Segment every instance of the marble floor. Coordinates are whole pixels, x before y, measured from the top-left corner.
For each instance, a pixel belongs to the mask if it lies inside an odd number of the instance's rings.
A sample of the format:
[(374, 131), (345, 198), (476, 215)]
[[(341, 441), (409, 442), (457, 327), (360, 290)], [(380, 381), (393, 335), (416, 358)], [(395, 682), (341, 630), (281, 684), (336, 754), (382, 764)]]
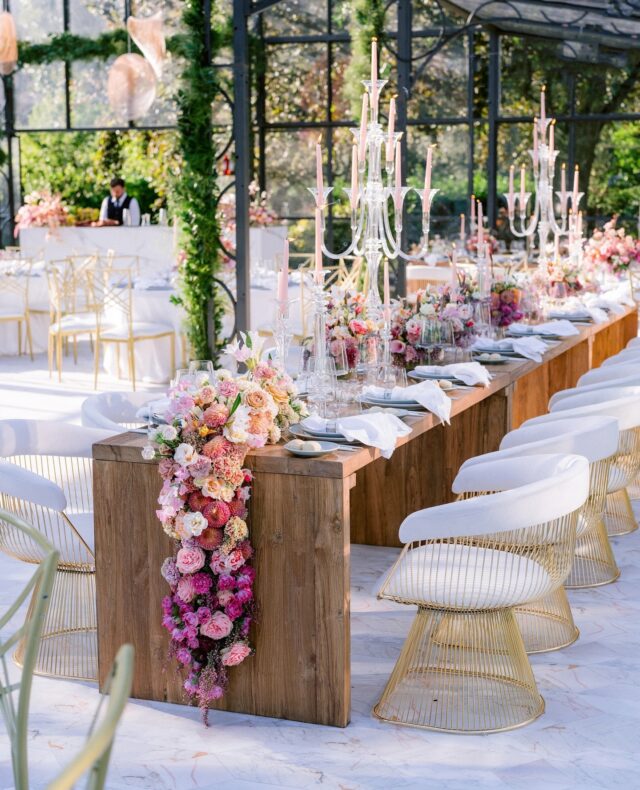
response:
[[(640, 531), (614, 540), (614, 550), (623, 574), (617, 584), (569, 593), (581, 639), (564, 651), (531, 657), (535, 674), (547, 707), (544, 715), (526, 728), (492, 736), (452, 736), (381, 724), (370, 713), (393, 666), (412, 619), (412, 609), (374, 599), (370, 592), (375, 580), (395, 557), (395, 549), (352, 546), (352, 661), (353, 713), (350, 727), (339, 729), (226, 713), (212, 713), (210, 728), (203, 728), (197, 711), (188, 707), (132, 700), (126, 709), (116, 741), (107, 785), (110, 790), (141, 788), (152, 790), (299, 788), (412, 788), (430, 790), (471, 790), (477, 788), (566, 790), (598, 788), (640, 788), (640, 662)], [(30, 758), (33, 788), (43, 788), (81, 745), (99, 698), (94, 685), (36, 678), (30, 716)], [(88, 372), (82, 363), (62, 388), (49, 385), (47, 372), (8, 366), (0, 358), (0, 417), (43, 416), (77, 421), (81, 400), (89, 392)], [(25, 565), (0, 554), (0, 611), (30, 574)], [(12, 787), (7, 739), (0, 728), (0, 790)]]

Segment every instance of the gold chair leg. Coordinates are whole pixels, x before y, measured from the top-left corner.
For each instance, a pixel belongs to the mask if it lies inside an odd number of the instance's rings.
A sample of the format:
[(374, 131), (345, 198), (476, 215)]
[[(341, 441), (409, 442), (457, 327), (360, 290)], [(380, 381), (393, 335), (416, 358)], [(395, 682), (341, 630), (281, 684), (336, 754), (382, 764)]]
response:
[(48, 336), (48, 357), (49, 377), (52, 378), (53, 368), (54, 344), (54, 336), (50, 333)]
[(100, 361), (100, 351), (99, 340), (98, 336), (96, 336), (94, 356), (94, 390), (97, 390), (98, 386), (99, 367)]
[(638, 524), (632, 509), (631, 504), (627, 490), (623, 489), (607, 495), (604, 517), (607, 533), (610, 536), (616, 536), (628, 534), (638, 529)]
[(31, 326), (29, 313), (26, 313), (25, 318), (25, 325), (28, 351), (32, 362), (34, 359), (33, 348)]
[(443, 731), (465, 733), (485, 733), (503, 731), (526, 725), (544, 712), (544, 702), (538, 691), (513, 611), (509, 609), (486, 611), (454, 612), (427, 609), (420, 607), (395, 667), (380, 700), (374, 708), (374, 714), (384, 721)]
[(175, 333), (173, 333), (169, 336), (170, 340), (170, 375), (172, 378), (175, 373), (176, 369), (176, 342)]
[(627, 488), (627, 492), (631, 500), (640, 499), (640, 475), (638, 475)]
[(615, 559), (603, 519), (599, 519), (597, 523), (577, 538), (575, 553), (571, 572), (565, 582), (565, 588), (585, 588), (603, 585), (614, 582), (619, 576), (620, 572)]
[(18, 319), (17, 323), (18, 343), (18, 356), (22, 356), (22, 321)]
[(57, 360), (58, 378), (60, 384), (61, 382), (62, 360), (62, 351), (63, 339), (61, 335), (58, 335), (57, 340)]
[[(59, 569), (56, 574), (51, 596), (51, 601), (44, 625), (35, 673), (40, 675), (97, 681), (97, 628), (95, 586), (95, 572)], [(21, 640), (14, 655), (15, 662), (21, 667), (24, 655), (25, 644)], [(33, 599), (29, 607), (34, 606)]]
[(128, 344), (128, 357), (130, 377), (132, 382), (132, 388), (135, 393), (136, 390), (136, 385), (135, 362), (135, 345), (133, 341)]
[(579, 631), (575, 624), (569, 602), (564, 588), (560, 587), (548, 596), (515, 608), (514, 612), (516, 621), (521, 632), (526, 652), (530, 654), (548, 652), (561, 649), (570, 645), (578, 639)]

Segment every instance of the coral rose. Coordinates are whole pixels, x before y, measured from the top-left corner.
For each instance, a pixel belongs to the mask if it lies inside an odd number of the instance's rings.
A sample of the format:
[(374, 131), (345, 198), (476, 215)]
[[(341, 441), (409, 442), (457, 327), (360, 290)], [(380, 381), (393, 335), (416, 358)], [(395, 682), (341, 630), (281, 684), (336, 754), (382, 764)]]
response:
[(252, 390), (246, 393), (245, 398), (245, 403), (251, 408), (257, 410), (265, 409), (268, 404), (268, 399), (266, 394), (260, 388), (255, 390)]
[(251, 650), (246, 642), (237, 642), (221, 651), (222, 664), (225, 666), (235, 666), (239, 664), (247, 657), (251, 654)]
[(227, 637), (231, 632), (233, 626), (232, 622), (228, 616), (222, 612), (216, 611), (207, 622), (201, 625), (200, 630), (203, 635), (212, 639), (222, 639)]
[(176, 566), (179, 571), (184, 574), (192, 574), (203, 568), (205, 561), (205, 555), (203, 550), (197, 546), (190, 548), (181, 548), (178, 552), (176, 558)]
[(214, 403), (204, 411), (203, 420), (206, 426), (210, 428), (216, 428), (224, 425), (229, 415), (229, 411), (224, 404)]

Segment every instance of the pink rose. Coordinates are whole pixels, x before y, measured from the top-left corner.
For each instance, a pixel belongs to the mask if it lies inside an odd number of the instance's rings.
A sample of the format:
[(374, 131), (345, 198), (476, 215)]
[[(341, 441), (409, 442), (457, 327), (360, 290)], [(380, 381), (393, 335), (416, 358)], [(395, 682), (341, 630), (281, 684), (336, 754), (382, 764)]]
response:
[(392, 340), (389, 345), (390, 352), (396, 354), (403, 353), (405, 349), (405, 343), (399, 340)]
[(242, 551), (239, 549), (235, 549), (230, 552), (226, 559), (226, 564), (228, 568), (234, 571), (241, 567), (245, 562), (245, 558)]
[(251, 650), (246, 642), (237, 642), (221, 651), (222, 664), (225, 666), (235, 666), (241, 663), (245, 658), (251, 654)]
[(218, 390), (221, 396), (227, 398), (234, 398), (238, 393), (238, 388), (236, 383), (229, 379), (221, 382), (218, 387)]
[(224, 404), (214, 403), (206, 409), (203, 415), (203, 420), (206, 426), (210, 428), (216, 428), (224, 425), (229, 416), (229, 412), (227, 408)]
[(205, 553), (200, 547), (193, 547), (191, 548), (181, 548), (178, 552), (176, 558), (176, 565), (179, 571), (184, 574), (192, 574), (203, 568), (205, 561)]
[(206, 623), (202, 624), (200, 630), (203, 635), (212, 639), (222, 639), (228, 636), (231, 632), (233, 626), (232, 622), (228, 616), (222, 612), (216, 611)]
[(181, 578), (178, 582), (176, 592), (177, 596), (185, 603), (190, 603), (196, 595), (196, 590), (191, 576), (189, 575)]
[(224, 589), (222, 590), (218, 590), (217, 596), (221, 606), (225, 606), (229, 603), (234, 599), (234, 595), (232, 591), (228, 589)]

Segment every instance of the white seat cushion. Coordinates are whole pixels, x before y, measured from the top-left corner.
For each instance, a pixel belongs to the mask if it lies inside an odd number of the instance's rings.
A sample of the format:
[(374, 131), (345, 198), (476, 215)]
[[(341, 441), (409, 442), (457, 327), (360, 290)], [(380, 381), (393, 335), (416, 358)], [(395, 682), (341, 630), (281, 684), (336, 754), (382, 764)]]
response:
[(81, 513), (65, 513), (77, 531), (90, 549), (93, 554), (95, 552), (94, 541), (94, 516), (93, 512), (85, 512)]
[(50, 330), (52, 332), (65, 331), (92, 332), (96, 331), (97, 322), (95, 314), (89, 313), (79, 313), (77, 314), (70, 314), (62, 317), (60, 322), (51, 323)]
[(24, 319), (24, 313), (20, 314), (9, 308), (0, 308), (0, 319), (5, 321), (14, 320), (18, 321)]
[(383, 577), (375, 590), (385, 597), (435, 607), (463, 609), (487, 609), (509, 607), (542, 597), (554, 589), (554, 584), (544, 567), (528, 557), (505, 551), (464, 545), (443, 543), (421, 546), (406, 552), (385, 586)]
[[(174, 332), (174, 328), (170, 324), (139, 322), (141, 323), (133, 323), (132, 328), (132, 336), (137, 337), (154, 336)], [(120, 340), (126, 340), (129, 336), (129, 331), (127, 326), (120, 326), (112, 327), (100, 333), (101, 338), (107, 339)]]

